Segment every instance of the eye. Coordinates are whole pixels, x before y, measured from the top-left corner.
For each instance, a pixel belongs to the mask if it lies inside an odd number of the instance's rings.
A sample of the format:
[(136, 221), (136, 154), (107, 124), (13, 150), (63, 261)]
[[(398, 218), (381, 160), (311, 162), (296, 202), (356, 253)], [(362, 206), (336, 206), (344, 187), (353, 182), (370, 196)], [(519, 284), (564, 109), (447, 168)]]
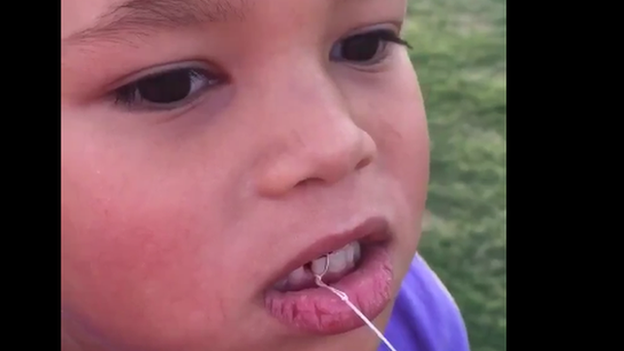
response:
[(409, 44), (398, 36), (393, 30), (382, 29), (358, 34), (346, 38), (340, 41), (332, 47), (330, 54), (330, 59), (336, 61), (349, 61), (361, 64), (373, 64), (382, 60), (385, 56), (388, 43), (395, 43), (409, 47)]
[(222, 82), (221, 78), (204, 70), (195, 68), (179, 68), (164, 72), (154, 73), (117, 89), (114, 92), (115, 103), (134, 109), (173, 109), (188, 102), (197, 96), (201, 92)]

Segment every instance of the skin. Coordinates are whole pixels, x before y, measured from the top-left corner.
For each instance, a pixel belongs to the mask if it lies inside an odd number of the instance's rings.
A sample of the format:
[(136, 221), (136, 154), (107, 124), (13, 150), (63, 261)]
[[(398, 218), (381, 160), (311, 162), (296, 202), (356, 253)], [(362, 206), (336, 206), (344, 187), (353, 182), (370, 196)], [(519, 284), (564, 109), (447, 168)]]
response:
[[(366, 328), (328, 337), (297, 333), (268, 315), (261, 301), (269, 279), (298, 253), (326, 235), (351, 228), (371, 216), (386, 216), (396, 232), (390, 245), (395, 278), (393, 285), (395, 295), (417, 247), (427, 188), (429, 155), (425, 112), (417, 79), (404, 46), (388, 44), (384, 60), (365, 67), (328, 59), (331, 46), (349, 34), (377, 26), (399, 31), (407, 3), (403, 0), (296, 0), (229, 1), (248, 5), (238, 18), (215, 23), (200, 21), (181, 26), (110, 32), (103, 37), (84, 35), (117, 2), (110, 0), (62, 0), (61, 52), (62, 96), (61, 150), (62, 294), (62, 337), (64, 350), (346, 350), (375, 350), (380, 341)], [(189, 62), (216, 68), (229, 77), (227, 81), (173, 110), (148, 111), (120, 106), (109, 97), (115, 88), (160, 65)], [(381, 329), (388, 323), (392, 304), (374, 321)]]

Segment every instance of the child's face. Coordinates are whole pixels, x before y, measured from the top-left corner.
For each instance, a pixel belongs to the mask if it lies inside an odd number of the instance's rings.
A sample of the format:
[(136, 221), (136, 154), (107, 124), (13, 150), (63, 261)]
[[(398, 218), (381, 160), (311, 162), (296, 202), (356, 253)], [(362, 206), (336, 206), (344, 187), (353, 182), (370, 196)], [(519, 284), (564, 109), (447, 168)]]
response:
[[(378, 340), (346, 306), (324, 289), (310, 289), (311, 269), (307, 262), (354, 241), (347, 253), (332, 254), (328, 281), (343, 290), (380, 328), (386, 325), (395, 295), (417, 247), (428, 178), (428, 137), (421, 93), (405, 47), (395, 42), (405, 13), (406, 0), (129, 0), (62, 0), (62, 295), (64, 347), (93, 350), (374, 350)], [(282, 281), (302, 264), (306, 267)]]

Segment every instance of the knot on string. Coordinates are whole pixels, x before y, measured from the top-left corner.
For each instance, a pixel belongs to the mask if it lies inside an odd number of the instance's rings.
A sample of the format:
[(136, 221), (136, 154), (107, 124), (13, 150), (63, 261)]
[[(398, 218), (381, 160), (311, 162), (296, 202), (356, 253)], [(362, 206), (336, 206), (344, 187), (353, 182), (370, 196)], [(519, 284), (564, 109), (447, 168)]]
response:
[(323, 275), (327, 273), (329, 266), (329, 255), (325, 255), (326, 259), (324, 270), (321, 274), (314, 274), (317, 286), (330, 290), (334, 294), (344, 302), (349, 308), (355, 312), (358, 317), (374, 332), (385, 345), (389, 349), (392, 351), (397, 351), (393, 346), (369, 319), (350, 301), (348, 295), (344, 292), (328, 285), (323, 282), (322, 279)]

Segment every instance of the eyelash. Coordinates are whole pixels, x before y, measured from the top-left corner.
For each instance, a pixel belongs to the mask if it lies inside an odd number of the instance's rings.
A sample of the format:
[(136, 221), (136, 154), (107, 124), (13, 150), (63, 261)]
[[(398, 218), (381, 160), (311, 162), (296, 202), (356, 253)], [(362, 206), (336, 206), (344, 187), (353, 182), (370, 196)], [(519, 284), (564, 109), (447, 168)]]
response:
[[(169, 87), (173, 84), (182, 82), (173, 81), (173, 79), (186, 75), (188, 80), (188, 90), (181, 99), (173, 103), (160, 103), (147, 100), (147, 104), (152, 105), (148, 108), (159, 109), (173, 109), (184, 103), (201, 92), (222, 82), (222, 78), (202, 68), (197, 68), (183, 67), (154, 73), (118, 88), (114, 92), (114, 102), (118, 105), (122, 105), (127, 108), (133, 108), (145, 100), (141, 94), (141, 88), (149, 87), (150, 83), (156, 85), (165, 83), (169, 77)], [(197, 87), (198, 81), (205, 80), (203, 87)], [(167, 105), (165, 106), (157, 106), (159, 105)], [(145, 95), (145, 90), (142, 94)]]
[[(112, 94), (115, 105), (121, 106), (126, 109), (137, 110), (172, 110), (185, 105), (203, 92), (224, 83), (226, 79), (221, 75), (213, 73), (206, 69), (189, 67), (184, 67), (160, 71), (141, 78), (114, 90)], [(366, 66), (373, 66), (383, 61), (389, 54), (386, 46), (390, 43), (398, 44), (411, 49), (411, 46), (394, 31), (386, 29), (379, 29), (349, 36), (337, 42), (331, 49), (329, 54), (330, 60), (338, 62), (347, 62), (353, 65)], [(367, 49), (374, 49), (373, 57), (364, 59), (360, 61), (333, 56), (345, 55), (348, 50), (357, 44), (370, 44), (375, 42), (377, 46)], [(159, 84), (170, 90), (171, 86), (182, 89), (172, 101), (166, 101), (162, 99), (163, 91), (158, 89)], [(152, 93), (152, 100), (158, 100), (159, 94), (162, 102), (155, 102), (145, 98), (146, 93)], [(370, 50), (357, 50), (356, 54), (371, 55)]]
[[(382, 54), (387, 54), (386, 48), (388, 43), (392, 43), (401, 45), (406, 47), (411, 50), (412, 48), (408, 42), (401, 38), (399, 36), (396, 32), (386, 29), (379, 29), (370, 31), (349, 36), (339, 41), (339, 44), (344, 44), (349, 41), (363, 40), (370, 39), (374, 39), (378, 40), (381, 45), (381, 47), (377, 49), (380, 50)], [(372, 65), (377, 63), (381, 61), (386, 58), (386, 55), (382, 55), (371, 62), (368, 63), (368, 65)], [(337, 47), (336, 46), (331, 48), (333, 49)]]

